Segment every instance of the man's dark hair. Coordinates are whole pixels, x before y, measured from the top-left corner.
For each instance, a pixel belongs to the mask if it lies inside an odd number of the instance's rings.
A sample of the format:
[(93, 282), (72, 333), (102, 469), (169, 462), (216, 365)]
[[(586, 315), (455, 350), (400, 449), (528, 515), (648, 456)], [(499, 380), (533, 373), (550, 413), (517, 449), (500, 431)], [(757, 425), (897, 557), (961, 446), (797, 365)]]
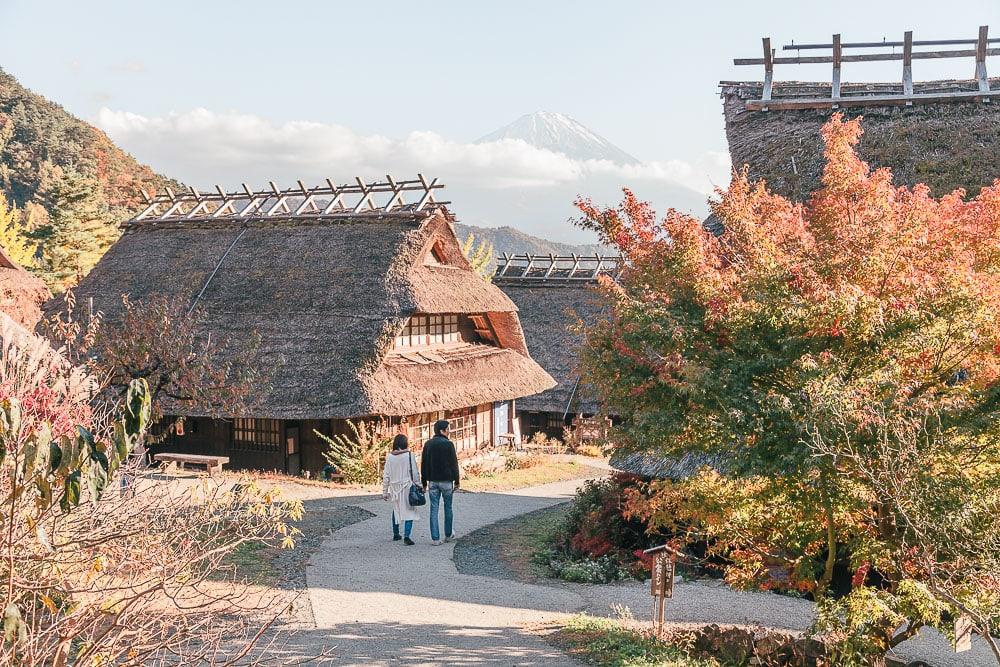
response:
[(444, 432), (448, 430), (449, 426), (449, 422), (446, 420), (437, 420), (434, 425), (434, 431), (435, 435), (440, 435)]

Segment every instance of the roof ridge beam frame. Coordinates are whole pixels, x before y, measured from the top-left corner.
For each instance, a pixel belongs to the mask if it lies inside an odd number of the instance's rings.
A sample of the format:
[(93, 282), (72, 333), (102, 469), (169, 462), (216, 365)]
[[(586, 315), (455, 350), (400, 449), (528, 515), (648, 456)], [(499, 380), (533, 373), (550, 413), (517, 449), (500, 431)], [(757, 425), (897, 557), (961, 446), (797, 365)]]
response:
[[(309, 188), (299, 179), (295, 188), (281, 189), (271, 180), (267, 189), (253, 191), (246, 183), (242, 184), (242, 191), (228, 192), (218, 185), (211, 192), (200, 192), (192, 186), (187, 193), (175, 193), (167, 187), (162, 195), (150, 196), (148, 192), (142, 191), (145, 208), (125, 225), (144, 221), (239, 220), (245, 221), (252, 218), (313, 219), (325, 216), (370, 213), (413, 213), (447, 204), (435, 200), (434, 191), (446, 186), (435, 178), (429, 181), (420, 173), (416, 179), (398, 181), (387, 175), (386, 181), (366, 182), (359, 177), (351, 184), (338, 185), (326, 178), (326, 185)], [(404, 195), (407, 191), (420, 192), (420, 200), (414, 204), (405, 202)], [(361, 196), (354, 205), (346, 205), (343, 198), (348, 194)], [(322, 209), (317, 203), (316, 198), (329, 195), (333, 197)], [(384, 193), (390, 195), (384, 205), (376, 204), (375, 197)], [(303, 201), (294, 207), (289, 203), (301, 197)]]
[[(736, 58), (733, 65), (764, 65), (764, 77), (760, 99), (746, 101), (745, 106), (748, 111), (764, 111), (785, 109), (836, 108), (847, 106), (901, 105), (911, 106), (915, 103), (954, 102), (973, 99), (988, 103), (999, 91), (991, 90), (986, 67), (986, 57), (1000, 55), (1000, 48), (990, 48), (991, 44), (1000, 43), (1000, 39), (989, 39), (987, 26), (980, 26), (977, 39), (913, 41), (911, 31), (905, 31), (903, 42), (871, 42), (843, 43), (840, 34), (833, 34), (831, 44), (791, 44), (782, 46), (784, 50), (830, 49), (832, 54), (825, 56), (776, 57), (767, 37), (762, 40), (764, 52), (762, 58)], [(976, 65), (974, 79), (977, 89), (973, 91), (961, 91), (950, 93), (913, 93), (912, 59), (966, 58), (974, 56)], [(844, 99), (841, 93), (841, 65), (847, 62), (872, 62), (903, 60), (903, 94), (881, 95), (855, 95)], [(815, 64), (832, 62), (831, 93), (829, 99), (813, 98), (774, 98), (774, 64)], [(856, 55), (843, 55), (843, 49), (854, 48), (865, 49), (894, 48), (903, 46), (902, 53), (864, 53)], [(960, 49), (913, 52), (913, 46), (941, 46), (974, 45), (974, 49)]]
[[(542, 254), (534, 255), (526, 253), (522, 255), (511, 255), (504, 252), (498, 259), (498, 265), (493, 277), (497, 282), (572, 283), (595, 282), (600, 275), (610, 275), (617, 280), (621, 260), (620, 256), (606, 256), (598, 254), (591, 256)], [(560, 269), (558, 274), (555, 272), (559, 264), (567, 264), (572, 262), (571, 266)], [(540, 272), (536, 275), (532, 275), (532, 271)], [(560, 274), (566, 269), (566, 275)]]

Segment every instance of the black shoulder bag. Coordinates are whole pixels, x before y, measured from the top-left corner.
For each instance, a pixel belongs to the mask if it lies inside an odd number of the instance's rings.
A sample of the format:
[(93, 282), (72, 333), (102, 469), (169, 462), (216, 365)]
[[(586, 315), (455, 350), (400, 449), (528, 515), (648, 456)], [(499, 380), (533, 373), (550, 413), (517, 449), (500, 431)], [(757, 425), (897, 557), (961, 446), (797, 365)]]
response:
[(411, 464), (409, 467), (411, 479), (411, 485), (408, 494), (408, 504), (411, 506), (422, 506), (426, 504), (426, 496), (422, 487), (416, 483), (416, 479), (414, 477), (413, 470), (415, 467), (415, 459), (411, 451), (410, 453), (411, 459)]

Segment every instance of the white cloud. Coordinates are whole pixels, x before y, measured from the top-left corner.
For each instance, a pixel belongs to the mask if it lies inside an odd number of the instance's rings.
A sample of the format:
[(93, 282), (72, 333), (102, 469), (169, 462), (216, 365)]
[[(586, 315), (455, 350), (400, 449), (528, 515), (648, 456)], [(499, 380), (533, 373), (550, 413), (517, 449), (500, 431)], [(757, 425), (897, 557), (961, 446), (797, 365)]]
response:
[(121, 145), (158, 170), (199, 186), (244, 181), (257, 185), (269, 179), (281, 183), (330, 177), (340, 181), (355, 176), (407, 175), (420, 172), (455, 183), (490, 189), (543, 188), (610, 178), (622, 183), (677, 186), (702, 194), (711, 192), (713, 184), (728, 181), (729, 161), (725, 154), (707, 153), (695, 162), (673, 160), (625, 166), (602, 160), (578, 160), (516, 140), (507, 139), (488, 143), (466, 143), (451, 141), (432, 131), (413, 131), (401, 139), (362, 134), (338, 124), (303, 121), (276, 123), (252, 114), (213, 111), (202, 108), (153, 118), (103, 107), (95, 123)]

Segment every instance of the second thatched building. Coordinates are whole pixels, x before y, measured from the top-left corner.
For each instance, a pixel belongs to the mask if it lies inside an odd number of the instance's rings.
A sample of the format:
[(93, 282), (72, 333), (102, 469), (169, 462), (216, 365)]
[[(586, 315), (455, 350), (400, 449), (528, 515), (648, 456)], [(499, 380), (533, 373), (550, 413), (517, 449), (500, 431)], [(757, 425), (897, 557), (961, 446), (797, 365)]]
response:
[(620, 258), (603, 256), (501, 255), (493, 280), (517, 306), (531, 354), (556, 381), (556, 386), (518, 401), (517, 408), (522, 435), (528, 439), (540, 431), (550, 437), (562, 439), (567, 429), (585, 436), (600, 430), (608, 423), (596, 392), (583, 378), (580, 358), (585, 339), (582, 329), (592, 324), (607, 311), (607, 306), (595, 286), (600, 276), (617, 279)]

